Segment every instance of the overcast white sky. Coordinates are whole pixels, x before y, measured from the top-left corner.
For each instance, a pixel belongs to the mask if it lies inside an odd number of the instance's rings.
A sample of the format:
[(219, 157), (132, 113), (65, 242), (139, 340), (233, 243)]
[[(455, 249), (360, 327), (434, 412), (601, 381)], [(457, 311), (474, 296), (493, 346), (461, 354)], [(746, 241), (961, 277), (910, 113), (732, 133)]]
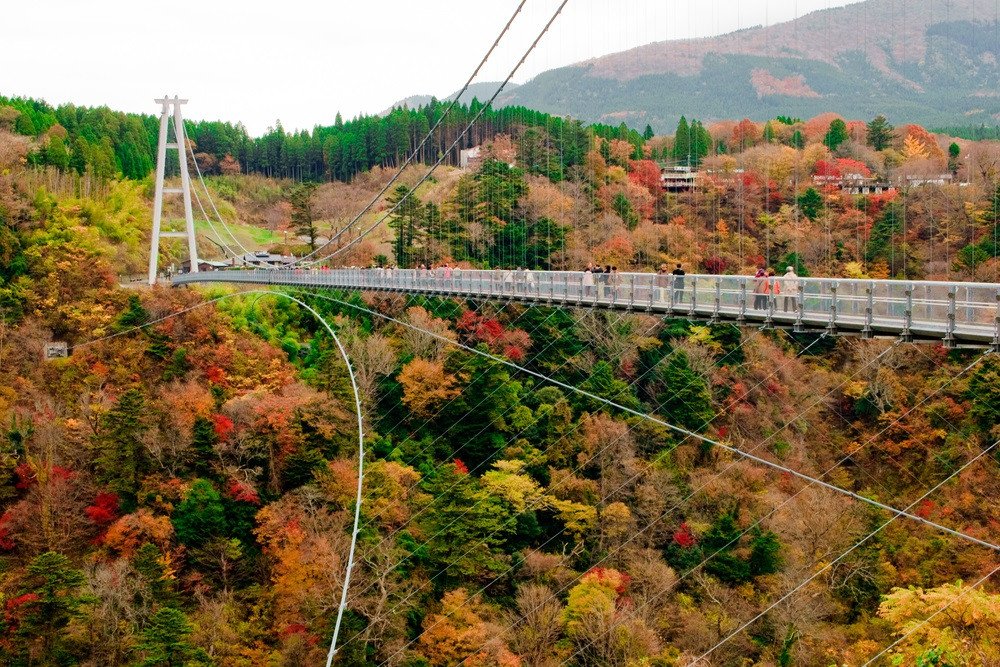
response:
[[(252, 134), (260, 134), (278, 118), (287, 130), (331, 123), (339, 109), (346, 119), (363, 112), (376, 113), (411, 94), (447, 95), (461, 88), (520, 0), (284, 0), (276, 3), (257, 0), (175, 0), (163, 3), (146, 0), (39, 0), (3, 3), (5, 58), (0, 63), (0, 94), (42, 97), (51, 103), (104, 104), (119, 110), (155, 113), (154, 96), (177, 93), (191, 100), (184, 113), (189, 118), (242, 120)], [(661, 40), (707, 36), (786, 21), (815, 10), (850, 4), (859, 0), (572, 0), (513, 81), (522, 82), (547, 69)], [(502, 81), (558, 6), (560, 0), (529, 0), (524, 11), (477, 81)]]

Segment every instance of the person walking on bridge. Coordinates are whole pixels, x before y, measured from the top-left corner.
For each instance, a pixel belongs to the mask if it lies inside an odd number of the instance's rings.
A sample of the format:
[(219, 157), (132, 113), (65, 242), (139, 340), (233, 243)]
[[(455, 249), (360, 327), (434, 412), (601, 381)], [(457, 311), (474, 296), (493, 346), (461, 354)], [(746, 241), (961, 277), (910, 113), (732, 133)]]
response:
[(788, 266), (785, 273), (782, 277), (782, 291), (784, 295), (783, 302), (783, 311), (788, 312), (790, 308), (794, 311), (796, 308), (796, 294), (798, 293), (799, 283), (798, 277), (792, 266)]
[(594, 276), (594, 266), (589, 262), (585, 270), (584, 270), (581, 282), (583, 294), (581, 295), (585, 298), (592, 296), (594, 292), (595, 281)]
[(672, 271), (673, 279), (673, 299), (675, 303), (679, 302), (683, 303), (684, 299), (685, 281), (684, 277), (686, 274), (680, 263), (676, 263), (676, 268)]
[(756, 310), (762, 310), (767, 308), (767, 303), (769, 291), (769, 281), (764, 268), (759, 268), (756, 273), (754, 279), (754, 303), (753, 308)]
[(654, 279), (654, 284), (656, 288), (656, 300), (660, 302), (664, 301), (665, 289), (669, 287), (670, 278), (668, 277), (670, 274), (666, 264), (661, 264)]
[(772, 314), (777, 305), (777, 297), (781, 290), (781, 282), (776, 277), (776, 272), (772, 269), (768, 269), (767, 274), (767, 295), (767, 308)]
[[(603, 294), (605, 279), (605, 271), (600, 264), (596, 264), (593, 272), (595, 283), (595, 294), (597, 299), (603, 298)], [(609, 266), (607, 270), (611, 270)]]

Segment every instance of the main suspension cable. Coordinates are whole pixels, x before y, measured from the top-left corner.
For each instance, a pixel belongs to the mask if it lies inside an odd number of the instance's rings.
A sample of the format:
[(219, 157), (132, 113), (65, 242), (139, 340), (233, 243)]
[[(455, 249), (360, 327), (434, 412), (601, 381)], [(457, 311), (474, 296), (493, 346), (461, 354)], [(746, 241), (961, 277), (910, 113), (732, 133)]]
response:
[[(314, 255), (337, 241), (340, 237), (354, 226), (385, 194), (420, 153), (428, 141), (433, 137), (434, 133), (448, 116), (472, 83), (500, 43), (511, 27), (514, 21), (526, 4), (527, 0), (522, 0), (519, 4), (504, 27), (462, 88), (455, 96), (445, 111), (438, 119), (423, 138), (420, 143), (410, 154), (394, 175), (375, 197), (342, 229), (321, 246), (290, 264), (294, 265), (307, 260)], [(314, 262), (323, 261), (324, 258)]]
[(388, 211), (377, 221), (355, 238), (337, 250), (319, 259), (311, 260), (313, 264), (328, 260), (344, 252), (359, 243), (384, 222), (407, 200), (412, 196), (421, 185), (429, 179), (434, 172), (454, 150), (465, 137), (478, 120), (492, 104), (505, 88), (538, 44), (570, 0), (563, 0), (548, 22), (490, 99), (478, 112), (452, 143), (447, 150), (443, 152), (427, 173)]

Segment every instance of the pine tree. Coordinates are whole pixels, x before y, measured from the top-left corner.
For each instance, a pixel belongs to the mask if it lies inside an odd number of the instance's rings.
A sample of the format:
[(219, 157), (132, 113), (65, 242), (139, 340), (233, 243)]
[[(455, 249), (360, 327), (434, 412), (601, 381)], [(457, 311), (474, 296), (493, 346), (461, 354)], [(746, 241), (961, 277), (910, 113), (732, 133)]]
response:
[(691, 159), (691, 129), (686, 119), (683, 115), (679, 122), (675, 135), (672, 156), (675, 161), (682, 163), (689, 164)]
[(620, 192), (616, 194), (611, 203), (612, 208), (630, 231), (634, 231), (638, 224), (639, 220), (639, 216), (635, 212), (630, 202), (624, 193)]
[(895, 137), (894, 127), (890, 125), (884, 115), (879, 115), (870, 122), (867, 126), (867, 144), (880, 152), (889, 146)]
[(811, 187), (798, 197), (797, 201), (800, 211), (811, 220), (815, 221), (822, 209), (823, 205), (823, 199), (821, 194), (815, 188)]
[(712, 397), (706, 379), (690, 368), (687, 354), (683, 351), (676, 351), (660, 373), (664, 391), (656, 397), (657, 403), (661, 405), (660, 411), (668, 422), (694, 431), (701, 431), (714, 419), (715, 413), (712, 404)]
[(15, 130), (18, 134), (30, 136), (34, 136), (38, 133), (30, 116), (26, 113), (22, 112), (15, 122)]
[(137, 550), (132, 562), (132, 566), (136, 573), (148, 587), (154, 599), (159, 602), (166, 601), (170, 593), (170, 581), (167, 577), (167, 571), (165, 567), (161, 550), (154, 543), (146, 542)]
[(711, 153), (713, 146), (713, 140), (710, 133), (703, 125), (701, 121), (693, 121), (692, 128), (695, 142), (692, 148), (695, 158), (693, 165), (696, 166), (701, 164), (702, 159), (706, 157)]
[(846, 123), (842, 119), (836, 118), (831, 123), (829, 129), (824, 138), (824, 144), (832, 151), (836, 150), (841, 144), (849, 138), (847, 131)]
[(99, 431), (93, 440), (97, 454), (95, 461), (95, 478), (118, 496), (126, 508), (135, 505), (140, 476), (147, 468), (147, 456), (141, 438), (148, 428), (145, 422), (146, 403), (140, 389), (130, 389), (121, 396), (117, 404), (102, 417)]
[(774, 142), (775, 138), (775, 134), (773, 126), (770, 120), (765, 123), (763, 131), (762, 136), (764, 142), (769, 144)]
[(310, 182), (301, 184), (294, 188), (288, 196), (288, 201), (292, 207), (291, 221), (295, 228), (296, 235), (305, 236), (309, 239), (310, 250), (315, 250), (317, 245), (316, 241), (318, 234), (318, 229), (315, 223), (312, 198), (318, 185)]
[(805, 141), (803, 136), (800, 130), (796, 129), (793, 134), (791, 138), (790, 144), (792, 148), (798, 149), (802, 149), (805, 145)]
[(426, 514), (422, 522), (424, 533), (432, 536), (426, 546), (434, 576), (443, 575), (442, 580), (487, 580), (506, 569), (506, 560), (500, 550), (516, 526), (516, 522), (500, 500), (482, 490), (476, 478), (454, 465), (444, 465), (428, 480), (426, 489), (435, 499), (435, 511)]
[(216, 458), (215, 447), (217, 439), (213, 424), (209, 419), (200, 416), (195, 419), (192, 431), (192, 444), (190, 450), (192, 467), (199, 476), (205, 477), (210, 474), (212, 461)]
[(396, 264), (401, 267), (409, 267), (414, 257), (416, 245), (421, 237), (420, 221), (422, 217), (423, 205), (420, 199), (415, 195), (410, 193), (410, 189), (404, 185), (398, 185), (387, 199), (388, 204), (396, 209), (388, 224), (389, 228), (396, 228), (395, 251)]
[(193, 659), (201, 661), (208, 658), (203, 651), (195, 648), (186, 640), (194, 628), (181, 610), (170, 607), (163, 607), (152, 616), (142, 634), (142, 641), (134, 648), (144, 654), (140, 667), (180, 667)]
[(49, 164), (56, 167), (61, 171), (65, 171), (69, 165), (69, 154), (66, 149), (65, 143), (61, 137), (57, 136), (51, 136), (45, 151), (45, 161)]
[(653, 130), (648, 123), (643, 133), (643, 139), (647, 141), (653, 138), (655, 134)]
[(144, 308), (138, 295), (136, 294), (129, 294), (128, 309), (123, 312), (119, 317), (117, 322), (119, 330), (124, 330), (140, 326), (149, 320), (149, 313)]
[(956, 143), (954, 142), (950, 144), (948, 151), (949, 158), (948, 163), (948, 168), (953, 174), (957, 174), (961, 152), (961, 147)]
[(178, 541), (186, 546), (199, 546), (213, 537), (225, 535), (227, 524), (221, 495), (213, 487), (211, 483), (205, 480), (197, 480), (182, 503), (175, 509), (172, 519)]
[(80, 608), (86, 600), (76, 592), (85, 582), (85, 575), (80, 571), (72, 568), (67, 556), (53, 552), (46, 552), (34, 558), (27, 567), (31, 582), (23, 591), (27, 611), (20, 621), (18, 633), (32, 643), (40, 643), (38, 664), (63, 664), (66, 655), (62, 655), (63, 660), (57, 659), (60, 655), (66, 628), (72, 619), (80, 614)]

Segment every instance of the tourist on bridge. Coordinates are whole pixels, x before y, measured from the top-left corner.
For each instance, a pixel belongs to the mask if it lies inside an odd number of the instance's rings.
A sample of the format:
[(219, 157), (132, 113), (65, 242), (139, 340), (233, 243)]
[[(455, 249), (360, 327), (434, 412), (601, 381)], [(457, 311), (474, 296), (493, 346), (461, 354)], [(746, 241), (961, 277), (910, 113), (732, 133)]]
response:
[(782, 286), (781, 290), (784, 294), (783, 305), (784, 312), (788, 312), (790, 308), (794, 311), (796, 308), (796, 295), (798, 291), (799, 283), (798, 277), (792, 266), (788, 266), (785, 273), (782, 277)]
[(607, 299), (610, 295), (610, 286), (612, 269), (611, 265), (605, 265), (604, 269), (600, 273), (598, 277), (598, 281), (602, 286), (600, 293), (602, 298)]
[(756, 310), (763, 310), (767, 308), (767, 303), (769, 291), (769, 281), (764, 267), (757, 270), (754, 279), (754, 303), (753, 308)]
[(504, 272), (502, 280), (503, 282), (503, 292), (509, 294), (513, 293), (514, 277), (514, 273), (512, 269), (508, 267)]
[(684, 277), (686, 274), (680, 263), (676, 263), (676, 268), (672, 271), (673, 279), (673, 302), (684, 302), (685, 279)]
[(781, 291), (781, 281), (777, 280), (775, 270), (772, 268), (767, 271), (768, 286), (767, 290), (768, 296), (768, 307), (772, 313), (776, 305), (777, 296)]
[(592, 263), (588, 263), (583, 273), (582, 281), (583, 295), (585, 298), (593, 295), (595, 283), (594, 274), (594, 267)]
[(595, 294), (598, 299), (602, 297), (605, 274), (604, 270), (598, 263), (593, 270), (595, 285)]
[(654, 285), (656, 288), (656, 300), (661, 302), (664, 301), (664, 297), (665, 289), (668, 288), (671, 280), (668, 276), (670, 275), (669, 270), (666, 264), (661, 264), (654, 279)]

